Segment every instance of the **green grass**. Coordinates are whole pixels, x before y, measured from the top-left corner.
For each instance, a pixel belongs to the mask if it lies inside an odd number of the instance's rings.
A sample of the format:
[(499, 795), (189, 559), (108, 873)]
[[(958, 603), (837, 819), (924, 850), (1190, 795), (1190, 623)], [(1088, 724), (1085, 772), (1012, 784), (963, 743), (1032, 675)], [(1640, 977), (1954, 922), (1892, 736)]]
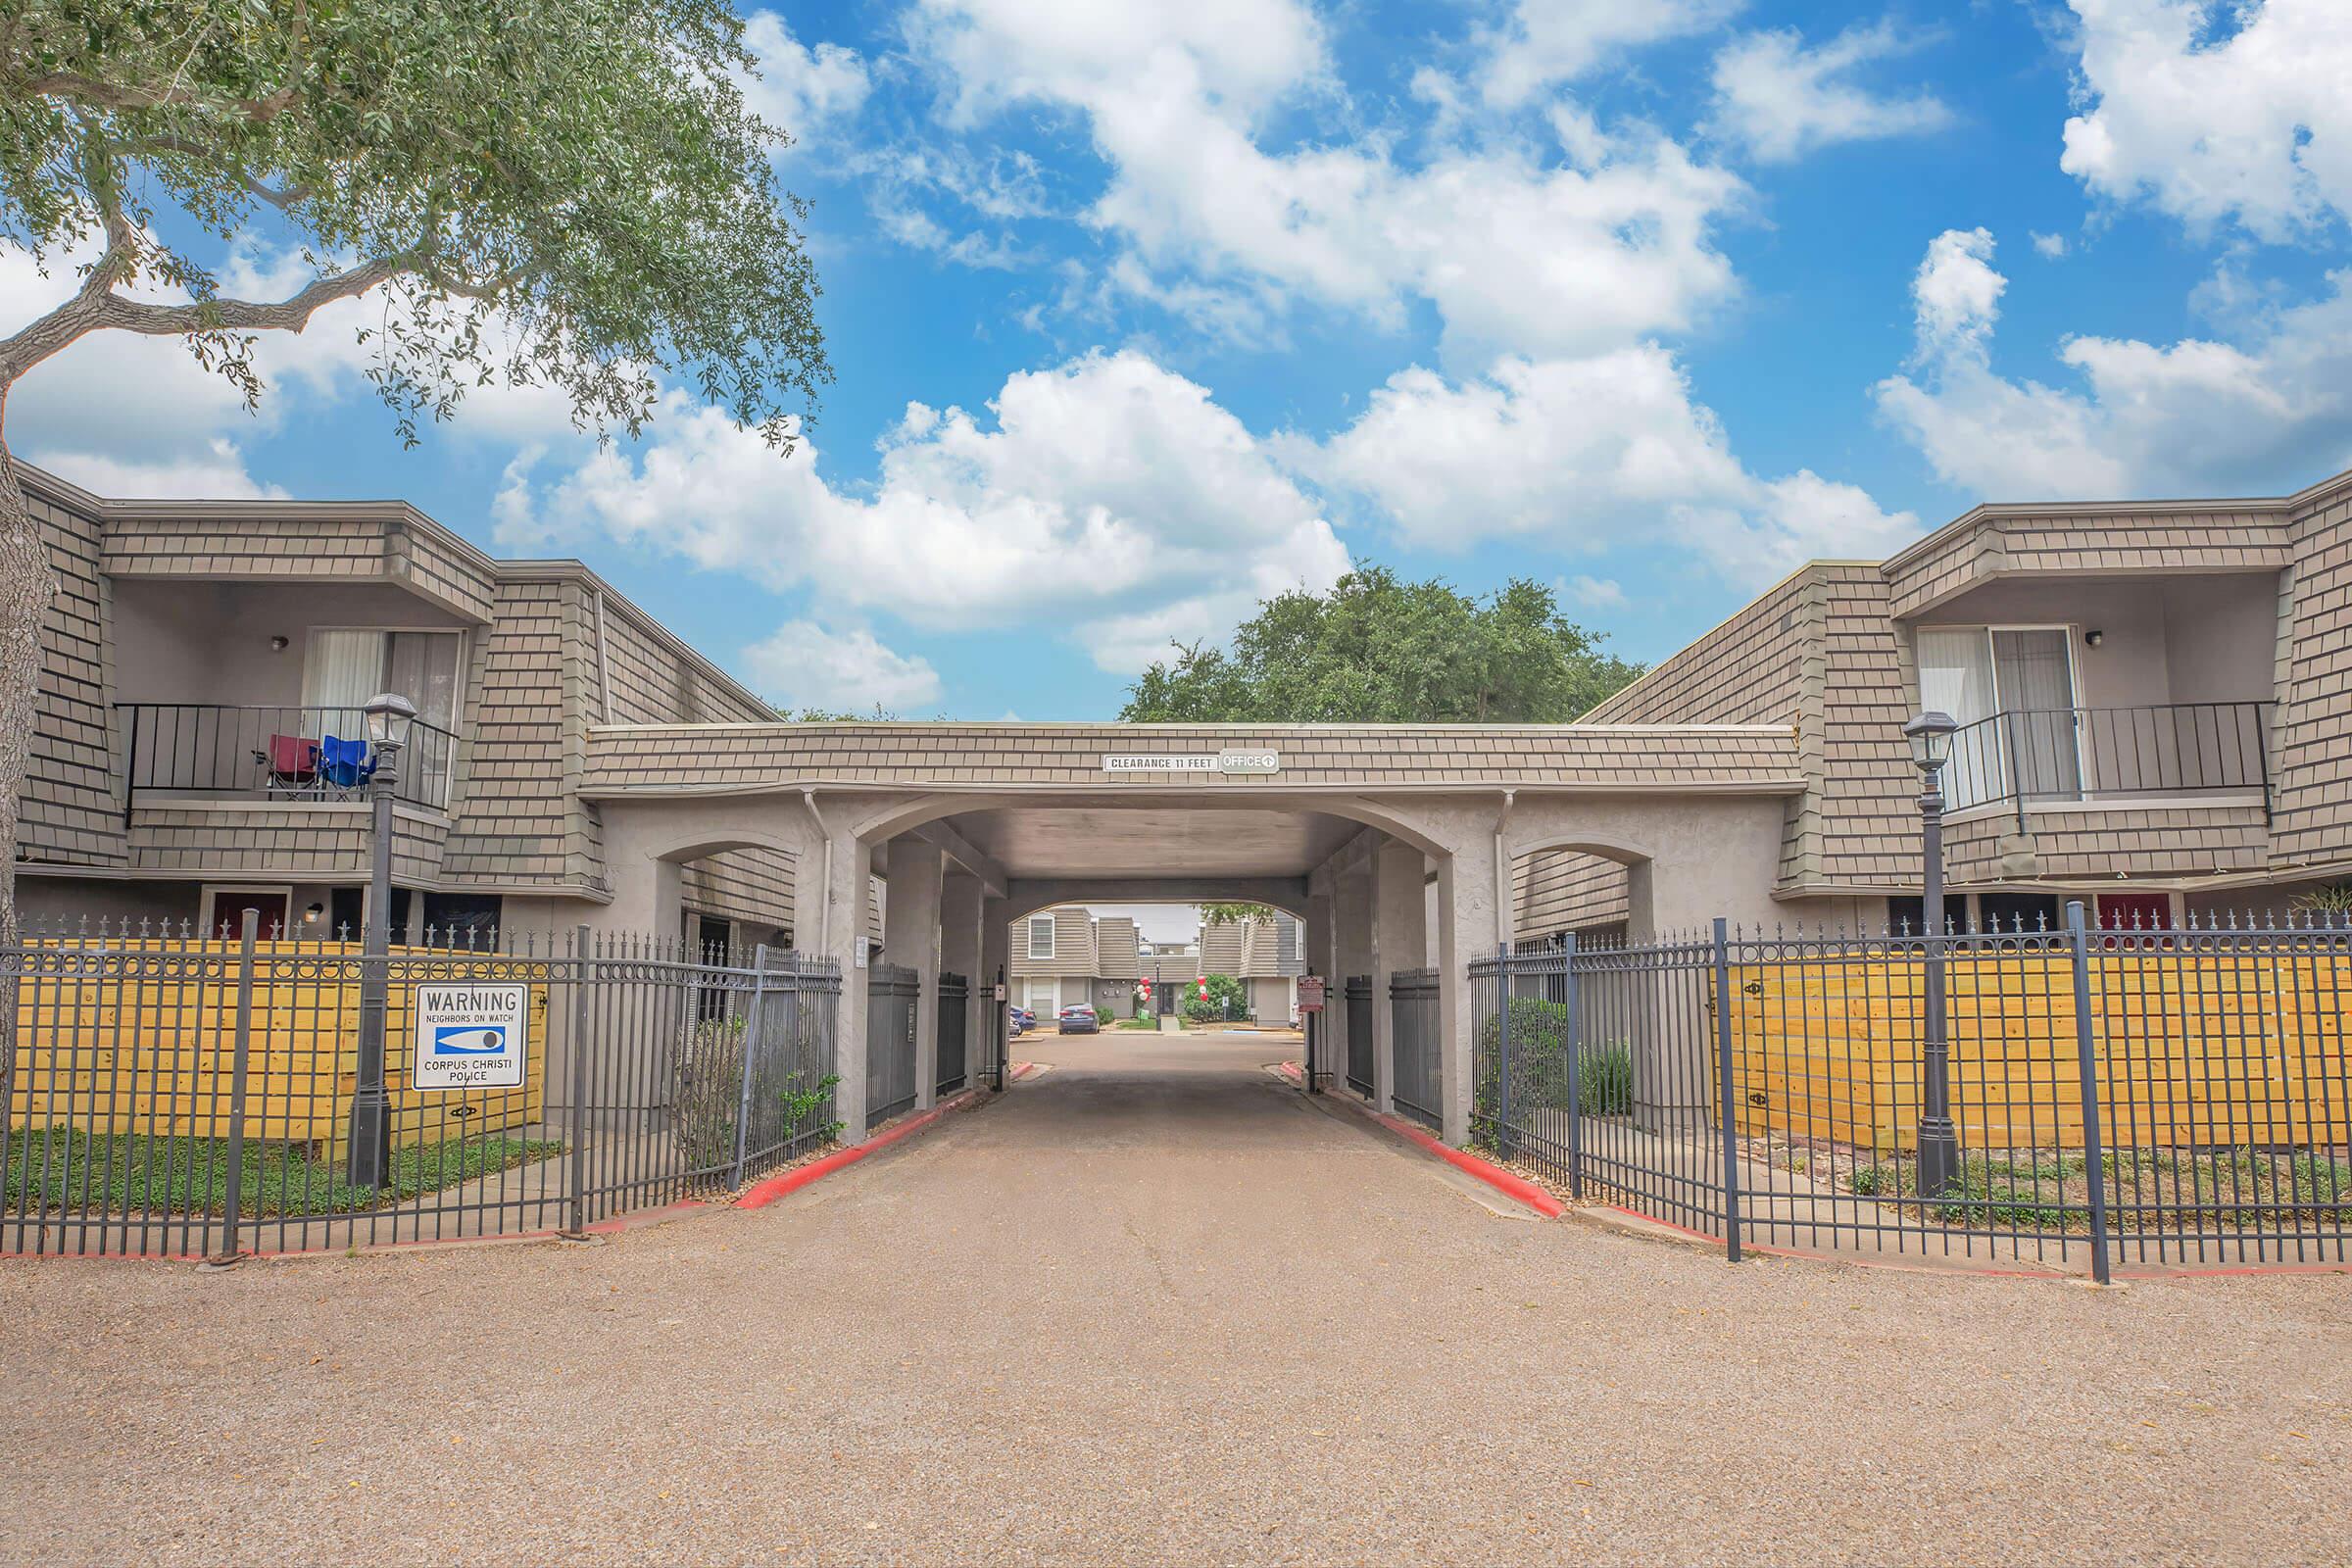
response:
[[(2203, 1152), (2132, 1151), (2102, 1155), (2108, 1205), (2148, 1204), (2132, 1222), (2152, 1230), (2208, 1224), (2228, 1228), (2294, 1223), (2339, 1223), (2352, 1219), (2352, 1169), (2319, 1152), (2277, 1154), (2245, 1151)], [(1923, 1202), (1917, 1191), (1914, 1159), (1907, 1154), (1853, 1168), (1844, 1185), (1857, 1196), (1920, 1205), (1937, 1223), (2049, 1231), (2088, 1231), (2088, 1167), (2082, 1154), (2020, 1151), (2012, 1154), (1963, 1156), (1956, 1192)]]
[[(9, 1134), (8, 1161), (0, 1202), (13, 1209), (29, 1196), (33, 1209), (218, 1214), (225, 1211), (229, 1167), (227, 1139), (90, 1133), (55, 1126)], [(246, 1141), (241, 1203), (246, 1216), (321, 1214), (375, 1208), (560, 1153), (562, 1142), (491, 1135), (406, 1145), (392, 1151), (391, 1182), (380, 1191), (348, 1186), (341, 1161), (307, 1145)]]
[(1154, 1018), (1122, 1018), (1113, 1020), (1113, 1027), (1126, 1030), (1157, 1031), (1159, 1022)]

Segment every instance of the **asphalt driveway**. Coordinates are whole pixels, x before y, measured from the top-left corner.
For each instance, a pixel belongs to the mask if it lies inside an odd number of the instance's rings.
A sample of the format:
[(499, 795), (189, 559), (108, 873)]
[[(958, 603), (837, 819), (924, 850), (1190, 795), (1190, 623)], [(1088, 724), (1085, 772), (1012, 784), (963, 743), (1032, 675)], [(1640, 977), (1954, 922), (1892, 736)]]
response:
[(2118, 1290), (1768, 1260), (1732, 1268), (1715, 1253), (1497, 1213), (1435, 1164), (1264, 1074), (1280, 1040), (1111, 1035), (1027, 1040), (1014, 1054), (1054, 1065), (1005, 1096), (760, 1212), (702, 1214), (578, 1250), (540, 1245), (263, 1264), (213, 1278), (159, 1264), (58, 1260), (1, 1265), (0, 1561), (88, 1561), (1340, 1564), (1596, 1561), (2340, 1561), (2352, 1487), (2352, 1277), (2215, 1279)]

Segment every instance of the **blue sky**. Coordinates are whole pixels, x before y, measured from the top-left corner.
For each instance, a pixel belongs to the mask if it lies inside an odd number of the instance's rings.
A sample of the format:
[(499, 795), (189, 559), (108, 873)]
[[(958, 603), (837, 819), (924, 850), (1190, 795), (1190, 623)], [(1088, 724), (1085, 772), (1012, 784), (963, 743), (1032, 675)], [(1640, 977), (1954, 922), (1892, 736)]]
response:
[[(1109, 717), (1133, 672), (1176, 638), (1220, 637), (1260, 596), (1372, 560), (1481, 591), (1518, 574), (1560, 583), (1576, 614), (1637, 660), (1667, 655), (1806, 557), (1883, 555), (1980, 500), (2285, 492), (2352, 464), (2352, 306), (2337, 292), (2352, 187), (2352, 9), (2335, 0), (2001, 0), (1886, 6), (1726, 0), (864, 0), (746, 12), (764, 68), (754, 100), (799, 138), (778, 167), (808, 199), (835, 383), (799, 452), (783, 459), (678, 399), (643, 441), (599, 452), (540, 394), (482, 394), (406, 453), (364, 386), (353, 306), (261, 356), (271, 391), (257, 417), (167, 342), (89, 342), (32, 374), (8, 409), (12, 448), (107, 493), (406, 497), (492, 551), (579, 557), (777, 702), (988, 718)], [(230, 284), (262, 292), (300, 281), (277, 237), (253, 233), (226, 259)], [(64, 285), (0, 264), (0, 311), (21, 319)]]

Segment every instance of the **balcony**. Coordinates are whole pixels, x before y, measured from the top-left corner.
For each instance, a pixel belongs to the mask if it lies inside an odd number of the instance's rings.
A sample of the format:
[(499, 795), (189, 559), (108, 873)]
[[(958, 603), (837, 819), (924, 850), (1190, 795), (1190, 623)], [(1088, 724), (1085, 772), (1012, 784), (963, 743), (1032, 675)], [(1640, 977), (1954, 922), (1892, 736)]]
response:
[[(141, 807), (220, 802), (259, 802), (305, 808), (365, 801), (369, 782), (365, 711), (358, 708), (234, 706), (174, 703), (124, 703), (114, 705), (125, 756), (124, 826), (128, 829)], [(458, 739), (449, 731), (418, 719), (399, 759), (393, 793), (396, 803), (429, 813), (447, 811)]]
[(2174, 703), (2119, 708), (2026, 709), (2000, 711), (1957, 730), (1943, 780), (1948, 808), (1956, 815), (2004, 808), (2014, 813), (2017, 833), (2028, 834), (2028, 811), (2066, 807), (2103, 808), (2198, 805), (2258, 806), (2266, 829), (2271, 809), (2270, 729), (2275, 701), (2260, 700), (2219, 703)]

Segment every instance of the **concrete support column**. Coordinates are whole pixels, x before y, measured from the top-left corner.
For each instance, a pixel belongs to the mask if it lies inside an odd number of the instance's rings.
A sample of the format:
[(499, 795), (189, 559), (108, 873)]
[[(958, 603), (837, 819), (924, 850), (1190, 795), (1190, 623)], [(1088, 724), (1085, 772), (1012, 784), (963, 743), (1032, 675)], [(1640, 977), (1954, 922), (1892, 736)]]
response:
[(940, 970), (962, 975), (968, 983), (964, 1022), (966, 1088), (978, 1083), (989, 980), (980, 973), (983, 942), (981, 911), (984, 891), (978, 878), (950, 867), (942, 883), (941, 906)]
[(1467, 974), (1472, 957), (1494, 954), (1498, 944), (1498, 903), (1507, 890), (1498, 885), (1492, 844), (1476, 844), (1438, 860), (1439, 963), (1442, 991), (1440, 1106), (1443, 1139), (1457, 1148), (1469, 1143), (1474, 1048), (1479, 1024), (1476, 994)]
[(835, 960), (843, 981), (837, 1005), (834, 1059), (836, 1115), (842, 1124), (840, 1139), (846, 1146), (862, 1143), (866, 1136), (866, 1027), (869, 972), (861, 960), (866, 956), (863, 941), (873, 848), (836, 822), (828, 820), (823, 837), (814, 839), (796, 864), (794, 933), (798, 951)]
[[(681, 866), (677, 861), (653, 858), (638, 850), (624, 837), (620, 843), (607, 845), (607, 871), (612, 903), (587, 912), (585, 918), (592, 927), (602, 933), (675, 939), (681, 931)], [(421, 894), (412, 893), (412, 906), (421, 906)]]
[(980, 903), (981, 940), (979, 973), (973, 976), (974, 992), (980, 1010), (978, 1016), (980, 1028), (970, 1043), (976, 1082), (993, 1061), (992, 1052), (1009, 1048), (1000, 1042), (1007, 1025), (1007, 1004), (995, 1002), (995, 987), (1004, 979), (1009, 948), (1009, 902), (1003, 897), (984, 896)]
[(1396, 1075), (1394, 1012), (1389, 996), (1390, 981), (1395, 972), (1422, 967), (1427, 952), (1424, 856), (1414, 845), (1385, 839), (1373, 861), (1374, 926), (1373, 946), (1374, 1101), (1378, 1111), (1393, 1111)]
[(939, 848), (925, 840), (906, 835), (890, 841), (884, 851), (888, 895), (884, 906), (884, 949), (890, 962), (914, 969), (919, 980), (915, 1013), (917, 1109), (927, 1109), (935, 1102), (938, 1059), (938, 976), (941, 965), (943, 856)]
[(1346, 1089), (1348, 1042), (1354, 1027), (1350, 1006), (1363, 1007), (1376, 1014), (1379, 1009), (1367, 1002), (1350, 1004), (1346, 999), (1346, 981), (1352, 976), (1371, 974), (1374, 962), (1374, 872), (1369, 861), (1338, 874), (1335, 902), (1334, 977), (1331, 995), (1334, 1039), (1336, 1043), (1335, 1083)]
[(1314, 1032), (1316, 1067), (1327, 1089), (1339, 1086), (1342, 1077), (1341, 1064), (1335, 1060), (1332, 1023), (1334, 1012), (1331, 1002), (1334, 962), (1335, 898), (1330, 892), (1310, 894), (1302, 929), (1304, 970), (1325, 978), (1326, 989), (1325, 1010), (1304, 1020)]

